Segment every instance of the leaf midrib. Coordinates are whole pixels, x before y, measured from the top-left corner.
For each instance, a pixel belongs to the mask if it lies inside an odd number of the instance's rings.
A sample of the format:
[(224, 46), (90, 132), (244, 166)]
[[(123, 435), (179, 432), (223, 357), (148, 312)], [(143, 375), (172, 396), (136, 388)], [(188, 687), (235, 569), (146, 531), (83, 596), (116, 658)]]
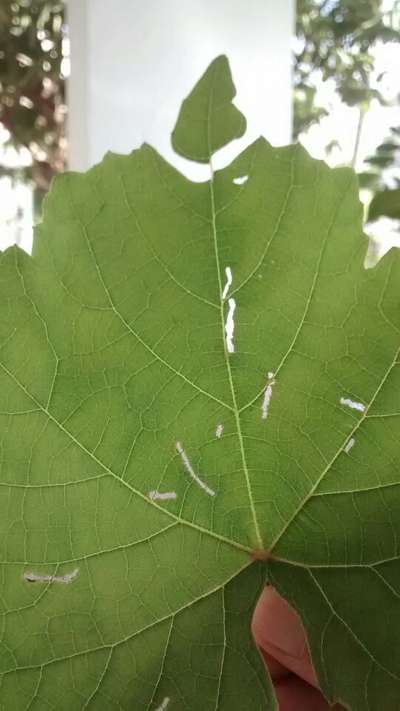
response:
[(218, 71), (215, 71), (211, 85), (208, 104), (207, 131), (208, 150), (210, 174), (210, 206), (212, 226), (212, 232), (216, 265), (216, 269), (218, 286), (220, 311), (220, 322), (224, 356), (233, 405), (233, 410), (239, 443), (240, 451), (248, 496), (254, 527), (257, 546), (260, 550), (264, 550), (264, 545), (258, 521), (253, 497), (252, 493), (240, 419), (240, 412), (237, 404), (236, 393), (233, 380), (231, 365), (225, 335), (225, 317), (224, 313), (225, 299), (222, 298), (223, 290), (221, 279), (221, 266), (219, 254), (217, 229), (216, 220), (217, 214), (215, 201), (214, 182), (214, 173), (212, 161), (211, 118), (213, 111), (213, 104), (215, 83), (218, 76)]
[(210, 185), (211, 210), (212, 218), (212, 226), (216, 263), (216, 268), (218, 279), (218, 284), (220, 299), (220, 317), (224, 355), (233, 405), (233, 410), (239, 443), (240, 450), (247, 491), (253, 520), (257, 543), (257, 547), (261, 550), (265, 549), (260, 530), (251, 489), (250, 480), (247, 462), (244, 445), (240, 419), (240, 412), (238, 408), (229, 355), (227, 349), (225, 334), (225, 319), (224, 310), (225, 302), (222, 298), (221, 270), (219, 257), (216, 218), (214, 187), (214, 177), (211, 158), (209, 163), (211, 172)]

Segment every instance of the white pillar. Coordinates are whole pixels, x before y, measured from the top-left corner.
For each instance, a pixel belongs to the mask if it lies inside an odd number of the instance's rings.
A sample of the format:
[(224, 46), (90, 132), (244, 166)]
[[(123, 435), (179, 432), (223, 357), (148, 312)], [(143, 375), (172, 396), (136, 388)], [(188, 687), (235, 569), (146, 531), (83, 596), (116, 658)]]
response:
[(120, 0), (69, 0), (69, 19), (71, 38), (71, 76), (69, 82), (69, 108), (70, 168), (84, 169), (101, 159), (107, 150), (126, 153), (145, 141), (152, 144), (165, 157), (189, 176), (200, 179), (207, 176), (205, 167), (194, 165), (176, 156), (170, 145), (170, 136), (182, 101), (213, 58), (222, 53), (228, 56), (237, 90), (236, 104), (248, 119), (247, 135), (231, 147), (224, 148), (216, 162), (217, 167), (226, 163), (242, 148), (261, 133), (275, 145), (287, 144), (291, 136), (291, 41), (294, 25), (294, 0), (252, 0), (247, 3), (241, 0)]

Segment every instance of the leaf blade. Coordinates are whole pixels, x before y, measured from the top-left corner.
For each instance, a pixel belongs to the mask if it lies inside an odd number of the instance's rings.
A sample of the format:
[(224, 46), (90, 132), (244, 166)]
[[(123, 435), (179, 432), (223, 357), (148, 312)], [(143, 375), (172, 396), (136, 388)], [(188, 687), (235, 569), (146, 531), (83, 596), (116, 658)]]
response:
[(175, 151), (185, 158), (202, 163), (209, 163), (211, 157), (215, 152), (235, 139), (240, 138), (246, 130), (246, 119), (231, 102), (235, 96), (236, 92), (232, 79), (227, 58), (222, 54), (212, 62), (187, 98), (183, 102), (177, 122), (172, 134), (172, 144)]
[[(363, 271), (365, 247), (355, 181), (350, 171), (328, 169), (296, 147), (273, 149), (261, 138), (221, 171), (212, 172), (212, 152), (242, 132), (243, 122), (231, 103), (234, 93), (226, 60), (219, 57), (188, 99), (175, 131), (188, 141), (188, 156), (199, 139), (200, 159), (210, 161), (211, 182), (192, 184), (146, 145), (127, 157), (111, 155), (84, 176), (68, 175), (56, 181), (35, 240), (33, 260), (14, 249), (1, 256), (0, 385), (3, 430), (1, 505), (4, 619), (2, 654), (3, 687), (10, 709), (65, 703), (65, 708), (151, 708), (173, 698), (184, 707), (222, 708), (249, 701), (254, 708), (274, 708), (273, 693), (249, 634), (251, 607), (268, 570), (271, 580), (302, 613), (325, 694), (362, 708), (369, 683), (372, 708), (379, 708), (375, 684), (388, 670), (397, 674), (397, 657), (387, 660), (381, 641), (360, 629), (358, 577), (373, 574), (386, 595), (397, 597), (398, 441), (399, 257), (392, 252), (375, 270)], [(340, 638), (352, 640), (351, 653), (342, 656), (351, 671), (352, 688), (333, 670)], [(193, 134), (190, 111), (203, 117), (210, 130)], [(192, 672), (185, 667), (191, 644), (208, 652), (196, 658)], [(17, 675), (23, 679), (23, 701), (16, 700)], [(344, 577), (350, 581), (348, 600), (339, 586)], [(214, 91), (215, 69), (221, 70), (219, 92)], [(328, 621), (335, 611), (337, 623), (331, 636)], [(208, 611), (215, 623), (202, 632)], [(365, 595), (363, 611), (373, 604), (373, 596)], [(320, 645), (331, 661), (325, 669)], [(237, 671), (245, 649), (243, 677)], [(386, 680), (392, 699), (397, 686)], [(265, 561), (248, 569), (252, 557)], [(390, 619), (381, 628), (391, 635)], [(78, 659), (87, 666), (79, 673)]]

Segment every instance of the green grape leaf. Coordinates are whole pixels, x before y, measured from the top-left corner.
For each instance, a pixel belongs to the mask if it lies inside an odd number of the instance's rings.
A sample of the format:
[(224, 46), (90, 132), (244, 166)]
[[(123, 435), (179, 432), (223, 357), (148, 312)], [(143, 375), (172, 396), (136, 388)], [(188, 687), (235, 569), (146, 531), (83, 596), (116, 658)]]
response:
[[(272, 583), (300, 612), (323, 693), (330, 702), (340, 700), (354, 711), (395, 711), (400, 697), (400, 649), (397, 642), (400, 613), (400, 448), (400, 260), (394, 249), (371, 271), (362, 267), (366, 249), (355, 175), (349, 169), (330, 169), (297, 146), (273, 148), (261, 137), (205, 183), (192, 183), (146, 144), (128, 156), (109, 155), (86, 174), (67, 174), (56, 179), (46, 203), (43, 222), (36, 231), (32, 258), (14, 246), (1, 255), (0, 382), (1, 455), (0, 518), (1, 591), (0, 708), (9, 711), (147, 710), (274, 710), (274, 691), (249, 631), (254, 604), (266, 582)], [(231, 103), (234, 92), (227, 59), (216, 59), (184, 103), (174, 134), (174, 146), (181, 154), (202, 161), (243, 132), (244, 122)]]
[(244, 135), (246, 128), (246, 122), (245, 118), (232, 102), (236, 94), (236, 90), (232, 80), (228, 61), (225, 56), (219, 56), (213, 61), (187, 98), (183, 101), (177, 122), (172, 134), (172, 144), (175, 151), (184, 157), (200, 163), (209, 163), (214, 152)]

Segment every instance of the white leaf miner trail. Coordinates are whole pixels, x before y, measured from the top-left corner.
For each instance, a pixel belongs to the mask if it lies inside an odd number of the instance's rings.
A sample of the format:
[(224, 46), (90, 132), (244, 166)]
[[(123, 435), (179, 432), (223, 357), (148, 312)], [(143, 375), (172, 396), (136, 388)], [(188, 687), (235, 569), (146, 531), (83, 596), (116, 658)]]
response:
[(226, 320), (225, 328), (226, 338), (226, 345), (228, 353), (234, 353), (235, 351), (234, 341), (233, 341), (235, 325), (234, 318), (236, 307), (236, 302), (234, 298), (230, 298), (228, 301), (229, 308)]
[(233, 280), (231, 268), (229, 266), (225, 268), (226, 280), (227, 278), (227, 280), (222, 293), (222, 299), (225, 299), (227, 295)]
[(266, 419), (268, 416), (269, 408), (272, 396), (273, 388), (275, 382), (274, 373), (269, 371), (268, 376), (268, 381), (267, 385), (265, 389), (264, 397), (261, 408), (262, 412), (262, 419)]
[(181, 443), (178, 440), (176, 443), (176, 448), (181, 457), (184, 465), (191, 478), (210, 496), (215, 496), (215, 492), (196, 474), (184, 449)]
[(351, 409), (357, 410), (361, 412), (365, 411), (366, 407), (363, 403), (351, 400), (352, 399), (348, 398), (341, 397), (340, 401), (340, 405), (341, 404), (350, 408)]
[(60, 576), (54, 575), (44, 574), (40, 574), (33, 572), (28, 572), (24, 573), (24, 579), (28, 582), (52, 583), (69, 584), (78, 576), (79, 571), (78, 567), (71, 572)]

